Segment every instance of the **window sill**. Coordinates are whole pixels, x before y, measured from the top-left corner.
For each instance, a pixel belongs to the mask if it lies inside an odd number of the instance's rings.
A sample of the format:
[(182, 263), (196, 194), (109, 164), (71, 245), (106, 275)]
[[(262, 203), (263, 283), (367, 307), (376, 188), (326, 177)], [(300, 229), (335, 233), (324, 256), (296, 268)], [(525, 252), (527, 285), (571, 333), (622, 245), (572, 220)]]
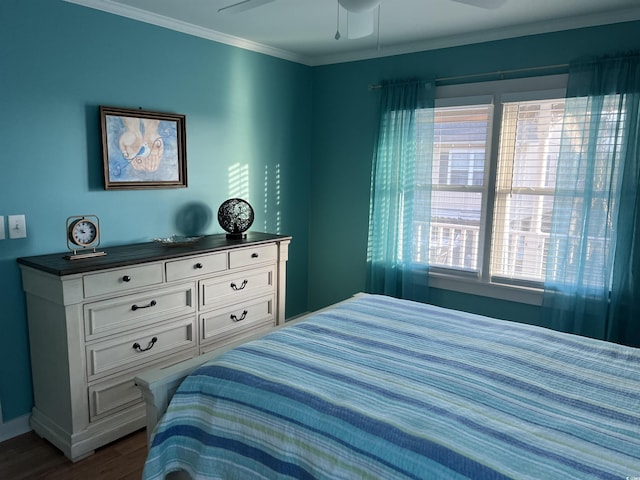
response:
[(430, 272), (429, 277), (429, 286), (434, 288), (498, 299), (538, 306), (542, 305), (543, 292), (542, 289), (521, 286), (482, 282), (474, 278), (466, 278), (462, 276), (450, 275), (442, 273)]

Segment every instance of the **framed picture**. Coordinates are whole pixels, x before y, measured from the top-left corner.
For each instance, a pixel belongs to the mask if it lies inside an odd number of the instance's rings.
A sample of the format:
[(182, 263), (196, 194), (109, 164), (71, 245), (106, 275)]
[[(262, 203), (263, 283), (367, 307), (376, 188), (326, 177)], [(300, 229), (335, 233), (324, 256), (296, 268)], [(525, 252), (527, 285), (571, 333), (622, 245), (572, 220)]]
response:
[(100, 106), (105, 189), (134, 189), (183, 188), (187, 187), (186, 131), (186, 119), (184, 115), (143, 111)]

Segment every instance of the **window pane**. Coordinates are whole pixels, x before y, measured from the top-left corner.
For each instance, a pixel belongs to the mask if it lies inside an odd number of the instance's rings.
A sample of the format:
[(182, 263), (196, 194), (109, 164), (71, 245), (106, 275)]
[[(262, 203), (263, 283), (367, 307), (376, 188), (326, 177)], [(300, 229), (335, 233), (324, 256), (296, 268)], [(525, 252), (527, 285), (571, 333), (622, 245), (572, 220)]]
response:
[(491, 255), (491, 276), (533, 281), (543, 281), (549, 240), (550, 221), (553, 207), (556, 168), (559, 151), (564, 107), (564, 99), (554, 99), (541, 101), (504, 103), (498, 162)]
[(457, 268), (466, 270), (477, 271), (478, 266), (480, 231), (480, 223), (482, 207), (482, 193), (477, 192), (457, 192), (437, 190), (432, 192), (430, 249), (429, 254), (429, 263), (433, 266)]
[(483, 185), (484, 179), (486, 146), (489, 128), (490, 105), (435, 108), (433, 178), (434, 184), (459, 185)]
[[(431, 210), (430, 223), (424, 222), (413, 231), (418, 232), (414, 241), (415, 260), (438, 267), (459, 269), (477, 272), (480, 264), (480, 239), (484, 231), (480, 224), (485, 198), (485, 176), (487, 148), (493, 109), (491, 104), (456, 107), (443, 107), (435, 109), (433, 124), (434, 136), (432, 168)], [(416, 198), (421, 198), (418, 191)]]
[(500, 199), (502, 218), (497, 222), (493, 237), (493, 275), (524, 280), (541, 281), (544, 277), (545, 258), (548, 245), (550, 221), (553, 205), (553, 196), (530, 194), (512, 194), (504, 196)]

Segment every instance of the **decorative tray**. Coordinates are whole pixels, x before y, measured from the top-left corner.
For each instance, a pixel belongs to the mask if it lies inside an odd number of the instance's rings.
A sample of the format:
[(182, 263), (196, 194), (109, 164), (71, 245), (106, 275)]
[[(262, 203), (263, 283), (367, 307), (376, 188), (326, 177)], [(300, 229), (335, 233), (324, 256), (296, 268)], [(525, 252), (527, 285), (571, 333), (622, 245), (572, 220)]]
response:
[(172, 247), (184, 246), (196, 243), (198, 241), (204, 237), (202, 236), (189, 236), (171, 235), (173, 236), (162, 238), (156, 238), (152, 240), (155, 242), (160, 243), (167, 246), (174, 246)]

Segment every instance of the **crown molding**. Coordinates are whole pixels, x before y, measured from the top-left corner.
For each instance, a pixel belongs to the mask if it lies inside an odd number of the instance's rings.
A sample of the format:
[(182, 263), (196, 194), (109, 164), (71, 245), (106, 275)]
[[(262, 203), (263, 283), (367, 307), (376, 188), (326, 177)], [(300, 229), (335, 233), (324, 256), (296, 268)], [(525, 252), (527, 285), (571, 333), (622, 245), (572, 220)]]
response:
[(636, 21), (640, 20), (640, 7), (593, 15), (587, 15), (526, 24), (466, 34), (443, 37), (405, 44), (385, 46), (383, 43), (380, 48), (373, 48), (333, 55), (317, 56), (306, 58), (306, 64), (310, 66), (318, 66), (334, 64), (422, 52), (426, 51), (508, 39), (604, 25)]
[(289, 51), (278, 49), (273, 47), (195, 25), (133, 7), (127, 6), (111, 0), (62, 0), (67, 2), (114, 14), (153, 25), (191, 35), (224, 44), (294, 62), (305, 64), (307, 59), (305, 57)]
[(64, 1), (114, 14), (224, 44), (309, 66), (318, 66), (366, 60), (480, 43), (588, 27), (640, 20), (640, 7), (588, 15), (525, 24), (487, 31), (481, 31), (465, 34), (436, 38), (423, 41), (396, 45), (387, 45), (381, 44), (380, 48), (363, 49), (346, 53), (310, 56), (303, 55), (198, 26), (129, 6), (110, 0), (64, 0)]

